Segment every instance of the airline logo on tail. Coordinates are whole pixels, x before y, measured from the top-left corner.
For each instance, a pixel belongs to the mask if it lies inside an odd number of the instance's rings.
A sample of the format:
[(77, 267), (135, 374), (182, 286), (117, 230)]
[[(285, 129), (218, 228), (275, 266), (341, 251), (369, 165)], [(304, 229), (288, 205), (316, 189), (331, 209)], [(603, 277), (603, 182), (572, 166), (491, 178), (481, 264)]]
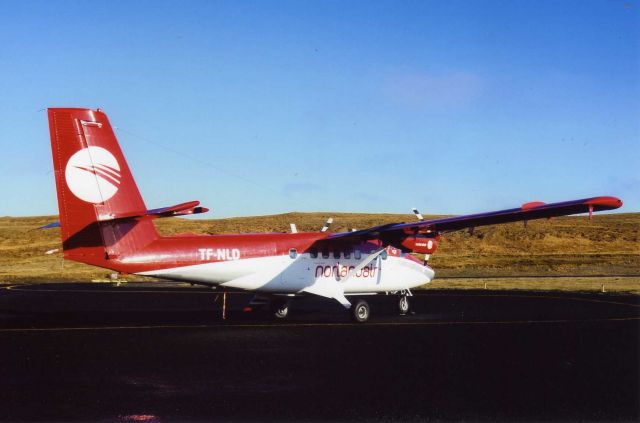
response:
[(65, 174), (66, 181), (69, 188), (75, 196), (84, 201), (95, 204), (101, 203), (108, 200), (115, 195), (119, 188), (121, 180), (120, 166), (116, 159), (110, 152), (105, 149), (100, 147), (90, 146), (75, 153), (69, 160), (66, 165)]

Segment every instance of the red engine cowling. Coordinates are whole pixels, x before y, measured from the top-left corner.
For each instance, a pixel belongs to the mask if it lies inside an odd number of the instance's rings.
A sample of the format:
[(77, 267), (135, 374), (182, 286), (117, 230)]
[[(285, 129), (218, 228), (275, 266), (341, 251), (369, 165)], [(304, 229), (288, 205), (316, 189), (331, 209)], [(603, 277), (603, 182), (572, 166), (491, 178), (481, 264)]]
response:
[(401, 244), (404, 248), (412, 251), (412, 252), (424, 254), (432, 254), (436, 251), (437, 247), (437, 241), (433, 238), (411, 236), (406, 238)]

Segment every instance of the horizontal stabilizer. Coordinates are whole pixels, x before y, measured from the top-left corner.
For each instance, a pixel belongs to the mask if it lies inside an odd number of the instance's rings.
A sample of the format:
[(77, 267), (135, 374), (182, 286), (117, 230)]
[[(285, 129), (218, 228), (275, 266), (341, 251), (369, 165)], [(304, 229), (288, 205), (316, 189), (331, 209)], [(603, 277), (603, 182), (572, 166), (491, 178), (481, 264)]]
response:
[(167, 217), (180, 216), (204, 213), (208, 212), (209, 208), (199, 207), (200, 201), (191, 201), (172, 206), (149, 210), (147, 211), (146, 216), (155, 217)]
[(153, 219), (154, 218), (158, 218), (182, 216), (204, 213), (209, 211), (209, 209), (204, 207), (199, 207), (200, 201), (191, 201), (172, 206), (148, 210), (143, 213), (132, 213), (128, 214), (102, 217), (100, 219), (102, 222), (128, 219), (145, 218)]
[[(135, 213), (105, 217), (104, 217), (99, 220), (104, 222), (127, 219), (144, 218), (157, 218), (183, 216), (205, 213), (209, 211), (209, 209), (204, 207), (199, 207), (200, 201), (191, 201), (172, 206), (148, 210), (144, 213)], [(57, 221), (37, 228), (35, 229), (46, 229), (60, 227), (60, 222)]]
[(35, 229), (47, 229), (56, 227), (60, 227), (60, 222), (58, 221), (45, 225), (37, 228)]

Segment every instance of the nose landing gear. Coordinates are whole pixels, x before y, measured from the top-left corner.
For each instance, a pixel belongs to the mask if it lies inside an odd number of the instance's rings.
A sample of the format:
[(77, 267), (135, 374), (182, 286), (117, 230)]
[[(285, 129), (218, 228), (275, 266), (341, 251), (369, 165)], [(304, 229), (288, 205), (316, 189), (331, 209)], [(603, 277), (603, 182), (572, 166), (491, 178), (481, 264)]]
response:
[(398, 304), (400, 315), (407, 315), (410, 309), (410, 305), (408, 297), (408, 295), (404, 294), (406, 295), (401, 295)]

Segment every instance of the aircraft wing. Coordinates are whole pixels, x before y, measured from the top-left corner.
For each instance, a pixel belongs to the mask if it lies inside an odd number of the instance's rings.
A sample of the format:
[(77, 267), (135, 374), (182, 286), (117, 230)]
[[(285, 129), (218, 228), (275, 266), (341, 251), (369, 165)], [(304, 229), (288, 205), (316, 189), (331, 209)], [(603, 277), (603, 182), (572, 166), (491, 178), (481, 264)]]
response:
[(524, 221), (568, 215), (616, 209), (622, 206), (622, 201), (615, 197), (604, 196), (547, 204), (540, 202), (527, 203), (520, 207), (511, 209), (468, 215), (450, 217), (407, 223), (388, 224), (357, 231), (332, 234), (329, 238), (355, 239), (392, 238), (399, 236), (405, 236), (409, 234), (430, 232), (439, 233), (447, 232), (487, 225), (500, 224), (518, 221)]

